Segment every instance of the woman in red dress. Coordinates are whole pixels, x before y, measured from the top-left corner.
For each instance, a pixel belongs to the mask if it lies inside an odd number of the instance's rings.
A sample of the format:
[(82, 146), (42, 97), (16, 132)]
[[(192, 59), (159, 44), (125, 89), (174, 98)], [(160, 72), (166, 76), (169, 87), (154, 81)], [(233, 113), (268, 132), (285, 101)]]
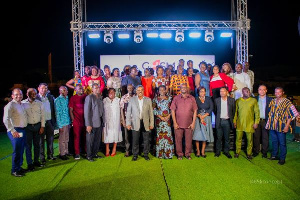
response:
[(103, 79), (99, 74), (99, 69), (95, 66), (93, 66), (91, 70), (92, 73), (90, 77), (88, 77), (87, 82), (88, 85), (86, 91), (87, 95), (91, 93), (92, 89), (92, 85), (95, 83), (97, 83), (99, 85), (101, 93), (102, 93), (105, 87), (105, 84)]
[(154, 98), (154, 93), (152, 87), (152, 81), (153, 77), (150, 72), (150, 69), (148, 68), (147, 67), (144, 71), (145, 76), (142, 76), (141, 81), (142, 85), (144, 88), (144, 96), (148, 97), (152, 99)]
[(193, 68), (188, 68), (187, 71), (187, 75), (190, 88), (190, 94), (193, 96), (195, 96), (195, 78), (193, 74)]

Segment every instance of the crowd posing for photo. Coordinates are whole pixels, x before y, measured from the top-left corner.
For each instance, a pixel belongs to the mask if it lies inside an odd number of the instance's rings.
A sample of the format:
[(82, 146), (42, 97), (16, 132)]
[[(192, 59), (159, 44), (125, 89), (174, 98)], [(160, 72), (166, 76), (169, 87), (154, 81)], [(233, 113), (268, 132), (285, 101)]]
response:
[[(46, 161), (55, 160), (53, 144), (54, 140), (54, 129), (59, 129), (59, 159), (66, 160), (73, 155), (76, 161), (83, 157), (92, 162), (102, 157), (98, 154), (102, 141), (105, 145), (104, 156), (115, 156), (117, 152), (117, 144), (122, 142), (126, 158), (132, 155), (132, 161), (137, 161), (141, 153), (139, 148), (143, 145), (143, 156), (145, 160), (150, 160), (149, 154), (153, 151), (157, 158), (171, 159), (176, 155), (178, 160), (186, 159), (191, 160), (191, 155), (193, 151), (193, 140), (195, 141), (196, 157), (206, 158), (205, 150), (206, 144), (215, 142), (215, 157), (220, 157), (222, 151), (227, 158), (231, 159), (229, 134), (234, 131), (236, 137), (234, 158), (239, 158), (241, 151), (243, 134), (247, 139), (246, 155), (248, 160), (261, 154), (265, 159), (269, 150), (269, 134), (272, 141), (272, 151), (269, 160), (278, 160), (278, 164), (284, 165), (287, 153), (286, 140), (286, 133), (291, 132), (291, 123), (295, 118), (299, 121), (299, 114), (295, 107), (290, 100), (284, 97), (284, 90), (280, 87), (275, 88), (275, 98), (273, 99), (267, 95), (267, 87), (263, 85), (258, 86), (258, 96), (253, 96), (254, 74), (249, 68), (249, 63), (236, 64), (234, 73), (230, 63), (224, 63), (221, 68), (201, 62), (198, 70), (193, 67), (193, 61), (189, 60), (185, 69), (185, 61), (180, 59), (176, 71), (172, 65), (165, 67), (157, 65), (155, 71), (151, 68), (144, 69), (144, 75), (138, 70), (137, 66), (126, 65), (121, 74), (118, 68), (111, 69), (106, 65), (103, 70), (95, 66), (86, 66), (82, 78), (79, 71), (75, 71), (74, 78), (58, 89), (60, 94), (56, 99), (51, 94), (46, 83), (40, 83), (37, 89), (29, 88), (26, 93), (27, 99), (23, 100), (23, 92), (16, 87), (12, 92), (12, 101), (5, 106), (3, 120), (13, 147), (11, 175), (18, 177), (24, 176), (26, 172), (45, 166)], [(71, 128), (74, 138), (74, 155), (70, 154), (69, 138)], [(26, 155), (27, 169), (22, 168), (24, 150)], [(73, 94), (69, 100), (68, 89), (74, 90)], [(212, 115), (215, 122), (215, 135), (212, 123)], [(139, 144), (142, 137), (142, 145)]]

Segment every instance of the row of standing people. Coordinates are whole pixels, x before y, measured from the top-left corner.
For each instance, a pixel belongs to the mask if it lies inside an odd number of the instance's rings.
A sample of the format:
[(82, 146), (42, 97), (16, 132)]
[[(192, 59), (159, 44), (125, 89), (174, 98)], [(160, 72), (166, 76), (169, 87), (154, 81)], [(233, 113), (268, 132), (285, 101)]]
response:
[[(75, 87), (76, 95), (72, 96), (69, 103), (67, 88), (63, 86), (59, 87), (60, 96), (55, 99), (47, 92), (47, 85), (43, 83), (38, 86), (39, 95), (34, 88), (28, 89), (27, 94), (28, 98), (22, 102), (22, 91), (18, 89), (13, 90), (12, 95), (13, 100), (5, 107), (3, 121), (7, 128), (8, 136), (11, 140), (14, 149), (12, 161), (12, 175), (17, 176), (22, 176), (24, 171), (21, 167), (23, 162), (23, 152), (26, 148), (26, 157), (29, 171), (33, 170), (34, 166), (41, 167), (45, 162), (44, 137), (46, 136), (48, 151), (48, 159), (54, 160), (53, 151), (53, 131), (55, 120), (59, 130), (59, 157), (63, 160), (68, 159), (69, 126), (73, 125), (74, 135), (75, 159), (80, 159), (80, 152), (86, 152), (87, 159), (91, 161), (101, 157), (98, 153), (102, 135), (103, 141), (106, 145), (106, 156), (114, 156), (116, 152), (116, 144), (122, 141), (121, 123), (125, 129), (126, 156), (129, 156), (129, 147), (132, 146), (133, 160), (137, 160), (139, 153), (139, 136), (143, 133), (144, 143), (144, 158), (149, 161), (151, 131), (156, 126), (156, 155), (160, 158), (172, 158), (174, 154), (174, 149), (171, 125), (171, 116), (175, 135), (176, 153), (179, 160), (185, 155), (187, 159), (191, 159), (192, 139), (196, 140), (197, 156), (205, 157), (205, 142), (213, 142), (213, 137), (211, 123), (211, 114), (213, 110), (216, 115), (216, 124), (217, 136), (216, 157), (220, 156), (222, 136), (225, 140), (224, 154), (229, 158), (229, 131), (236, 127), (236, 153), (234, 157), (238, 158), (241, 150), (241, 141), (245, 131), (248, 140), (247, 153), (248, 159), (252, 159), (252, 152), (253, 138), (260, 137), (255, 131), (261, 132), (263, 136), (263, 157), (266, 157), (267, 149), (267, 134), (269, 129), (272, 138), (273, 148), (271, 159), (277, 159), (279, 143), (280, 149), (279, 164), (284, 164), (286, 155), (286, 133), (290, 131), (290, 122), (300, 115), (289, 100), (283, 97), (283, 88), (276, 88), (275, 93), (276, 99), (270, 100), (266, 95), (266, 86), (260, 86), (258, 101), (250, 96), (250, 89), (246, 87), (242, 89), (243, 96), (236, 101), (228, 95), (227, 87), (220, 88), (220, 97), (213, 99), (205, 95), (207, 90), (203, 87), (199, 89), (199, 96), (195, 98), (189, 94), (187, 84), (180, 83), (180, 93), (173, 98), (167, 95), (167, 89), (165, 85), (159, 86), (159, 95), (152, 100), (144, 95), (144, 87), (140, 84), (136, 89), (136, 96), (132, 92), (135, 87), (131, 84), (127, 85), (128, 93), (121, 98), (116, 97), (116, 91), (113, 87), (108, 90), (108, 97), (102, 100), (101, 88), (96, 82), (92, 86), (92, 93), (87, 97), (80, 83)], [(255, 154), (259, 154), (259, 141), (255, 148)], [(185, 151), (182, 150), (182, 140), (185, 136)], [(31, 155), (32, 141), (34, 148), (34, 161)], [(204, 143), (201, 153), (199, 147), (199, 140)], [(109, 143), (114, 143), (112, 152), (110, 155)], [(130, 137), (133, 137), (130, 145)], [(154, 127), (154, 118), (156, 123)]]
[(172, 95), (176, 95), (180, 93), (180, 84), (185, 83), (187, 84), (190, 92), (193, 96), (197, 96), (197, 89), (204, 86), (206, 89), (206, 96), (210, 96), (214, 98), (220, 97), (219, 92), (220, 88), (225, 86), (229, 89), (230, 95), (236, 99), (240, 98), (242, 95), (242, 88), (247, 87), (253, 92), (254, 76), (253, 71), (249, 70), (249, 63), (247, 62), (243, 65), (239, 63), (235, 66), (236, 73), (233, 73), (230, 63), (223, 63), (221, 71), (217, 65), (209, 69), (207, 64), (204, 62), (199, 63), (199, 70), (193, 68), (193, 62), (189, 61), (187, 70), (184, 69), (184, 63), (180, 62), (175, 72), (172, 65), (170, 65), (165, 69), (161, 66), (156, 66), (156, 76), (154, 76), (154, 71), (151, 67), (144, 70), (144, 76), (139, 75), (139, 71), (136, 66), (129, 67), (127, 64), (124, 68), (123, 72), (127, 72), (124, 76), (120, 76), (120, 71), (118, 68), (114, 68), (111, 73), (110, 67), (106, 65), (104, 68), (104, 75), (101, 76), (100, 69), (95, 66), (91, 68), (88, 66), (85, 67), (85, 75), (81, 78), (79, 71), (75, 71), (75, 78), (68, 81), (66, 85), (70, 88), (74, 89), (77, 84), (82, 84), (86, 94), (90, 94), (92, 84), (96, 83), (100, 85), (100, 89), (104, 96), (107, 96), (107, 88), (114, 88), (116, 91), (116, 96), (120, 98), (126, 93), (126, 87), (129, 83), (135, 86), (139, 85), (143, 85), (145, 92), (145, 96), (146, 96), (152, 99), (158, 94), (158, 87), (164, 84), (167, 88), (168, 94)]

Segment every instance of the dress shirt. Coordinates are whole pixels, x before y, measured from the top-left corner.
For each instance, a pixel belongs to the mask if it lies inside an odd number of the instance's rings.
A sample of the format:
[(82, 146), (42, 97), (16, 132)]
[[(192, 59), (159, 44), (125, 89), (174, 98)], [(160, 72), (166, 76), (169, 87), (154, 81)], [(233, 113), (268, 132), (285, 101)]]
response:
[(5, 125), (7, 129), (7, 132), (11, 132), (12, 133), (16, 132), (15, 128), (17, 127), (19, 128), (23, 128), (27, 126), (27, 117), (26, 112), (22, 103), (18, 103), (17, 101), (13, 100), (7, 104), (4, 108), (3, 122)]
[(26, 112), (27, 116), (28, 125), (29, 124), (36, 124), (40, 122), (41, 122), (41, 127), (45, 127), (45, 119), (44, 108), (42, 102), (35, 100), (31, 103), (30, 103), (29, 99), (25, 99), (27, 100), (23, 100), (22, 103)]
[(260, 111), (260, 117), (261, 119), (265, 119), (265, 115), (266, 103), (266, 97), (263, 98), (259, 97), (258, 100), (259, 107)]
[(221, 109), (220, 118), (223, 119), (228, 119), (229, 118), (228, 113), (227, 98), (225, 99), (227, 100), (223, 100), (221, 97)]
[(51, 118), (51, 108), (50, 103), (46, 95), (45, 96), (44, 98), (43, 96), (39, 94), (40, 98), (44, 108), (45, 119), (46, 121), (51, 120), (52, 116)]
[(141, 99), (140, 100), (138, 96), (138, 100), (140, 112), (140, 119), (142, 119), (142, 115), (143, 103), (144, 97)]

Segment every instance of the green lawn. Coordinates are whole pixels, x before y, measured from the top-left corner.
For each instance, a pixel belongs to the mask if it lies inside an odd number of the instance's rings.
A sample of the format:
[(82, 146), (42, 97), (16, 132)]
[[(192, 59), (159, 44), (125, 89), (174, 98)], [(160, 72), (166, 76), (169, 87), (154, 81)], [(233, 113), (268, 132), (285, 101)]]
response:
[[(213, 153), (207, 152), (207, 159), (194, 157), (190, 161), (185, 159), (180, 161), (175, 158), (171, 160), (161, 160), (151, 156), (151, 160), (147, 162), (140, 156), (137, 162), (131, 162), (131, 157), (127, 158), (120, 152), (114, 157), (100, 159), (93, 163), (83, 159), (76, 161), (72, 158), (67, 161), (58, 160), (47, 162), (47, 166), (33, 172), (27, 173), (25, 177), (17, 178), (10, 175), (11, 161), (11, 146), (6, 134), (0, 134), (0, 199), (123, 199), (218, 199), (300, 199), (300, 143), (288, 142), (288, 153), (285, 165), (281, 166), (275, 161), (264, 159), (259, 156), (250, 161), (245, 158), (245, 154), (241, 155), (239, 159), (228, 159), (223, 155), (216, 159)], [(56, 154), (58, 150), (56, 140), (55, 147)], [(287, 141), (291, 140), (290, 134)]]

